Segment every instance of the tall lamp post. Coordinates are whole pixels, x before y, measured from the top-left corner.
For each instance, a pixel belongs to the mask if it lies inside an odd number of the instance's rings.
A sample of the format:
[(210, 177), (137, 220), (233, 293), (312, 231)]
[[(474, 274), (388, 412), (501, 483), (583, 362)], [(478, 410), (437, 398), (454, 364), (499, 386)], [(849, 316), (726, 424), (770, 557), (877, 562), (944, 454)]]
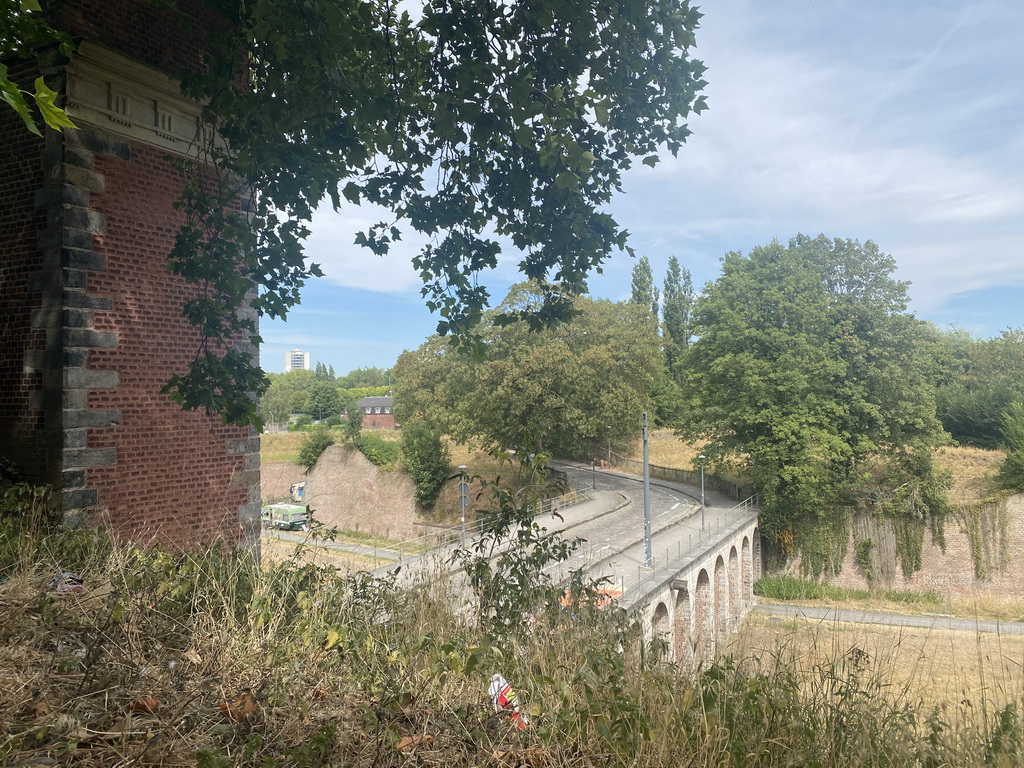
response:
[(460, 496), (461, 520), (461, 544), (464, 548), (466, 541), (466, 509), (468, 505), (468, 496), (469, 486), (466, 480), (466, 465), (459, 465), (460, 475), (460, 482), (459, 486)]
[(707, 457), (703, 454), (701, 454), (697, 457), (700, 463), (701, 479), (701, 530), (703, 531), (705, 527), (705, 492), (704, 469), (704, 463)]
[(648, 424), (648, 412), (642, 413), (643, 459), (643, 485), (644, 519), (645, 567), (653, 568), (651, 531), (650, 493), (649, 478), (649, 454), (648, 445), (649, 441)]

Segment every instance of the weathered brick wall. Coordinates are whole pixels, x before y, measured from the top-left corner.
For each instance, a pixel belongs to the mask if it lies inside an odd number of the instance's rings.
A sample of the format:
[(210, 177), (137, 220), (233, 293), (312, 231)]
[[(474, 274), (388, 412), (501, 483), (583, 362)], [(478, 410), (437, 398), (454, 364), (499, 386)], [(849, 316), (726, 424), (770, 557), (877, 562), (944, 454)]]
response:
[[(81, 129), (47, 133), (45, 141), (32, 138), (6, 107), (0, 110), (0, 211), (1, 323), (6, 338), (0, 358), (0, 450), (34, 474), (54, 483), (66, 511), (105, 521), (117, 535), (146, 542), (156, 539), (180, 548), (217, 539), (259, 546), (259, 436), (247, 428), (222, 427), (218, 418), (180, 411), (160, 390), (173, 373), (183, 373), (198, 349), (199, 338), (181, 315), (182, 303), (196, 290), (166, 271), (166, 260), (182, 218), (171, 207), (184, 183), (164, 157), (170, 152), (187, 152), (193, 106), (182, 100), (166, 75), (141, 65), (154, 65), (166, 73), (197, 62), (209, 24), (204, 9), (191, 24), (142, 0), (70, 0), (49, 4), (60, 24), (74, 33), (81, 46), (69, 65), (53, 51), (45, 52), (39, 65), (51, 88), (70, 95), (69, 112)], [(202, 2), (186, 0), (182, 7), (204, 8)]]
[[(921, 567), (908, 578), (904, 577), (899, 564), (889, 556), (894, 538), (891, 524), (886, 521), (854, 521), (841, 572), (828, 580), (834, 585), (865, 590), (871, 586), (855, 556), (856, 541), (870, 537), (874, 545), (886, 551), (881, 557), (877, 551), (871, 553), (871, 567), (876, 572), (875, 585), (889, 589), (923, 592), (931, 590), (947, 597), (974, 597), (986, 595), (999, 599), (1021, 599), (1024, 580), (1024, 494), (1009, 497), (1003, 513), (993, 509), (987, 512), (987, 531), (980, 542), (983, 570), (982, 576), (976, 575), (971, 540), (966, 526), (953, 515), (949, 516), (944, 527), (945, 548), (937, 545), (929, 531), (925, 530)], [(799, 573), (799, 563), (793, 563), (787, 570)]]
[(418, 509), (413, 499), (414, 485), (410, 477), (404, 473), (382, 471), (357, 450), (342, 446), (329, 446), (306, 477), (304, 501), (315, 513), (316, 519), (327, 526), (361, 531), (399, 540), (420, 536), (424, 533), (416, 524)]
[(91, 194), (90, 210), (102, 218), (102, 232), (95, 234), (93, 248), (98, 269), (87, 271), (86, 296), (108, 302), (110, 307), (83, 311), (79, 317), (96, 335), (97, 342), (111, 347), (91, 350), (86, 368), (92, 372), (116, 372), (116, 380), (93, 378), (86, 404), (88, 411), (118, 413), (117, 423), (87, 429), (86, 462), (113, 458), (114, 462), (85, 468), (84, 487), (95, 492), (98, 506), (119, 511), (110, 517), (112, 526), (126, 536), (147, 538), (152, 532), (181, 544), (221, 537), (238, 538), (238, 509), (250, 502), (250, 486), (258, 482), (258, 464), (239, 451), (258, 449), (258, 438), (242, 428), (226, 427), (201, 413), (184, 413), (159, 390), (173, 374), (185, 371), (201, 340), (180, 313), (183, 303), (194, 295), (195, 288), (166, 270), (166, 260), (182, 217), (172, 208), (184, 181), (164, 158), (163, 151), (134, 142), (107, 138), (103, 151), (94, 153), (91, 171), (98, 191)]
[[(37, 248), (37, 240), (46, 223), (46, 210), (38, 207), (36, 197), (43, 185), (41, 157), (45, 142), (27, 131), (21, 119), (5, 104), (0, 104), (0, 257), (0, 431), (0, 457), (14, 462), (19, 470), (38, 480), (50, 480), (47, 474), (43, 413), (41, 409), (42, 369), (28, 364), (29, 358), (41, 355), (46, 346), (46, 329), (32, 327), (32, 318), (40, 313), (42, 298), (34, 283), (42, 268), (41, 256)], [(15, 82), (29, 84), (39, 74), (34, 65), (27, 62), (10, 62), (10, 73)]]

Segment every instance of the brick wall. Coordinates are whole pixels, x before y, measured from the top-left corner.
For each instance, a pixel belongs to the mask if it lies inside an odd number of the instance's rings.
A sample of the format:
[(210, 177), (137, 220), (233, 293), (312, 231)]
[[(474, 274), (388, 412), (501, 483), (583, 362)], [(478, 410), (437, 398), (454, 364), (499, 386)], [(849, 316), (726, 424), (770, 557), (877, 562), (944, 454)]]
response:
[[(0, 307), (4, 343), (0, 357), (0, 456), (16, 459), (29, 475), (52, 481), (67, 512), (105, 523), (121, 537), (148, 542), (155, 539), (180, 548), (219, 539), (259, 547), (259, 437), (249, 428), (222, 427), (218, 418), (179, 410), (160, 390), (172, 374), (185, 372), (200, 340), (181, 315), (182, 303), (197, 290), (166, 271), (166, 260), (181, 220), (172, 205), (184, 183), (164, 157), (170, 150), (131, 137), (139, 112), (107, 119), (107, 101), (85, 87), (80, 92), (79, 130), (47, 131), (45, 140), (33, 139), (7, 108), (0, 109)], [(178, 13), (158, 10), (144, 0), (69, 0), (51, 4), (62, 24), (85, 43), (107, 45), (110, 52), (89, 62), (107, 62), (121, 89), (128, 78), (139, 105), (158, 96), (148, 88), (167, 88), (167, 77), (138, 65), (156, 65), (166, 73), (196, 62), (209, 24), (201, 12), (195, 24), (182, 24)], [(64, 94), (72, 77), (93, 78), (51, 51), (41, 54), (39, 66), (50, 87)], [(182, 7), (203, 7), (203, 3), (186, 0)]]
[[(19, 470), (38, 480), (53, 480), (47, 473), (43, 413), (41, 409), (42, 368), (28, 365), (29, 357), (41, 355), (46, 346), (46, 329), (32, 327), (33, 314), (38, 317), (42, 304), (41, 292), (29, 289), (42, 268), (41, 257), (37, 249), (37, 240), (46, 223), (46, 210), (37, 207), (36, 196), (43, 184), (40, 156), (45, 141), (29, 133), (20, 118), (5, 104), (0, 104), (0, 202), (0, 379), (0, 457), (14, 462)], [(26, 62), (10, 62), (10, 73), (15, 82), (29, 84), (38, 74), (38, 69)]]
[[(934, 591), (945, 597), (978, 597), (986, 595), (999, 599), (1020, 599), (1024, 575), (1024, 493), (1008, 498), (1003, 514), (992, 508), (986, 512), (989, 523), (982, 547), (985, 572), (982, 577), (976, 575), (971, 540), (966, 526), (952, 515), (947, 518), (944, 528), (945, 547), (940, 547), (927, 529), (924, 534), (921, 568), (905, 579), (899, 564), (891, 555), (895, 536), (890, 522), (869, 517), (853, 521), (850, 539), (840, 573), (830, 578), (829, 583), (847, 588), (867, 589), (870, 585), (862, 567), (858, 564), (855, 549), (857, 540), (871, 539), (874, 545), (871, 555), (871, 566), (875, 574), (874, 585), (882, 588), (917, 592)], [(798, 574), (800, 570), (799, 561), (787, 566), (787, 572)], [(1004, 515), (1005, 526), (994, 521), (1000, 514)]]
[(91, 350), (86, 369), (96, 374), (115, 373), (106, 380), (94, 375), (86, 402), (87, 411), (120, 415), (115, 424), (87, 428), (86, 459), (97, 463), (85, 469), (84, 487), (95, 492), (98, 506), (120, 511), (111, 517), (111, 525), (126, 536), (147, 538), (153, 532), (177, 542), (207, 541), (216, 537), (237, 538), (239, 508), (250, 502), (250, 486), (258, 480), (258, 466), (240, 452), (258, 447), (258, 439), (246, 429), (227, 427), (201, 413), (184, 413), (159, 390), (173, 374), (185, 371), (200, 342), (199, 335), (180, 314), (183, 303), (195, 294), (195, 288), (166, 270), (166, 260), (182, 217), (172, 206), (184, 182), (164, 158), (163, 151), (134, 142), (108, 140), (106, 152), (95, 152), (91, 170), (101, 191), (91, 194), (90, 210), (102, 218), (103, 231), (94, 235), (93, 252), (101, 269), (87, 271), (85, 296), (109, 303), (109, 308), (91, 309), (83, 320), (104, 346)]
[(212, 30), (222, 22), (203, 0), (178, 0), (174, 9), (161, 9), (156, 3), (145, 0), (51, 0), (52, 17), (59, 27), (68, 31), (75, 37), (88, 39), (120, 52), (132, 59), (173, 74), (186, 70), (195, 70), (201, 67), (204, 53)]

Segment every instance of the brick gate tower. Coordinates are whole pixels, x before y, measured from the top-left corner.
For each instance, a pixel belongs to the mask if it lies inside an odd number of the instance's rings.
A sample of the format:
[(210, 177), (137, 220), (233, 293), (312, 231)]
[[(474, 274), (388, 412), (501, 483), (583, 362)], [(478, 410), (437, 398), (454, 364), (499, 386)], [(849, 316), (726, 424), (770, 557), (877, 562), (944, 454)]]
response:
[(167, 159), (188, 154), (197, 130), (198, 106), (182, 97), (171, 74), (199, 64), (204, 38), (215, 22), (196, 1), (187, 16), (140, 0), (66, 0), (55, 4), (55, 25), (73, 34), (77, 49), (69, 61), (54, 51), (29, 60), (6, 62), (16, 81), (29, 84), (39, 74), (66, 99), (66, 111), (79, 128), (58, 133), (46, 128), (44, 140), (30, 134), (13, 110), (0, 106), (0, 459), (29, 479), (51, 483), (67, 514), (107, 525), (122, 539), (163, 542), (179, 548), (217, 540), (259, 547), (259, 436), (253, 429), (222, 426), (218, 418), (181, 410), (159, 391), (174, 373), (184, 373), (201, 340), (181, 314), (182, 305), (197, 289), (166, 269), (167, 257), (183, 217), (172, 207), (185, 182)]

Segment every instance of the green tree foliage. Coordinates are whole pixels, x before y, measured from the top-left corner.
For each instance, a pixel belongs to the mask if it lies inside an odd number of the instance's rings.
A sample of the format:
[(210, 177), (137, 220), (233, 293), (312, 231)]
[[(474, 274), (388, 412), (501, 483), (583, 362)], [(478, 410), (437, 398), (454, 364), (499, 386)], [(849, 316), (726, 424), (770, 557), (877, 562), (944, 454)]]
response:
[(663, 287), (662, 306), (662, 317), (663, 339), (668, 370), (674, 381), (681, 382), (682, 376), (681, 366), (683, 357), (689, 346), (692, 334), (691, 323), (691, 315), (694, 298), (691, 275), (688, 269), (681, 267), (679, 260), (674, 255), (669, 258)]
[(277, 386), (272, 382), (266, 392), (260, 399), (259, 407), (261, 417), (264, 423), (271, 424), (279, 424), (288, 420), (293, 411), (294, 399), (293, 392), (288, 391), (284, 386)]
[(1024, 491), (1024, 402), (1017, 401), (1011, 404), (1004, 412), (1002, 419), (1002, 432), (1004, 444), (1007, 451), (1007, 456), (1000, 468), (998, 478), (1003, 488), (1017, 492)]
[(333, 366), (329, 367), (322, 363), (317, 362), (314, 373), (314, 379), (318, 381), (324, 381), (334, 383), (336, 378)]
[(36, 54), (41, 48), (56, 45), (63, 56), (69, 56), (73, 50), (71, 37), (47, 25), (38, 0), (5, 0), (0, 5), (0, 99), (16, 112), (30, 132), (41, 136), (38, 119), (31, 108), (32, 104), (44, 124), (55, 130), (75, 126), (60, 107), (55, 104), (58, 94), (47, 86), (42, 77), (37, 77), (29, 90), (13, 81), (5, 63), (16, 57), (24, 59)]
[[(504, 242), (521, 252), (520, 270), (545, 290), (530, 316), (541, 324), (565, 313), (590, 272), (626, 245), (626, 234), (603, 208), (636, 158), (654, 166), (659, 151), (678, 152), (689, 133), (686, 117), (705, 108), (703, 65), (687, 56), (701, 14), (684, 0), (500, 3), (471, 0), (398, 6), (392, 3), (303, 2), (300, 13), (281, 0), (217, 0), (226, 21), (202, 72), (184, 77), (185, 92), (204, 104), (205, 143), (180, 203), (187, 221), (171, 255), (172, 270), (206, 289), (184, 308), (186, 317), (203, 333), (204, 341), (191, 370), (173, 378), (166, 389), (185, 408), (204, 408), (237, 423), (254, 419), (252, 392), (262, 392), (266, 380), (247, 354), (231, 347), (234, 337), (255, 333), (255, 317), (237, 310), (250, 300), (257, 313), (281, 318), (296, 303), (305, 280), (322, 272), (303, 258), (302, 246), (314, 208), (327, 198), (340, 211), (365, 202), (383, 207), (382, 220), (357, 238), (374, 254), (386, 253), (405, 228), (426, 235), (428, 243), (413, 261), (422, 276), (427, 306), (441, 316), (437, 331), (466, 344), (490, 299), (478, 276), (496, 265)], [(224, 206), (243, 190), (253, 190), (246, 218)]]
[(430, 427), (426, 422), (420, 421), (404, 425), (402, 430), (401, 445), (401, 458), (406, 470), (415, 484), (414, 500), (426, 507), (433, 506), (447, 478), (451, 463), (450, 453), (439, 431)]
[(1012, 403), (1024, 400), (1024, 329), (1007, 329), (994, 339), (984, 340), (973, 339), (964, 332), (953, 331), (942, 338), (938, 349), (945, 367), (936, 396), (939, 417), (949, 434), (959, 442), (986, 448), (996, 448), (1003, 443), (1003, 415)]
[(352, 401), (346, 407), (347, 417), (343, 425), (343, 434), (348, 441), (354, 444), (358, 441), (362, 427), (364, 414), (357, 401)]
[(715, 459), (731, 456), (746, 463), (762, 495), (766, 532), (781, 543), (793, 532), (793, 522), (822, 520), (838, 505), (854, 502), (853, 488), (863, 490), (870, 472), (882, 473), (888, 487), (918, 488), (916, 495), (899, 497), (918, 513), (939, 511), (941, 494), (929, 467), (930, 447), (944, 436), (935, 414), (933, 390), (929, 380), (925, 325), (906, 313), (906, 284), (892, 279), (895, 263), (872, 243), (798, 235), (786, 247), (775, 241), (746, 255), (731, 253), (722, 258), (723, 273), (695, 302), (694, 327), (698, 337), (689, 350), (685, 382), (687, 409), (681, 432), (691, 438), (709, 441), (704, 453)]
[(340, 414), (342, 404), (338, 389), (332, 381), (324, 380), (315, 380), (308, 390), (303, 410), (319, 421)]
[(353, 370), (344, 376), (337, 378), (338, 386), (346, 389), (367, 388), (386, 388), (389, 384), (391, 376), (391, 370), (377, 367), (362, 367)]
[(646, 256), (641, 256), (632, 270), (631, 291), (631, 303), (649, 308), (652, 315), (657, 319), (659, 312), (659, 293), (655, 285), (651, 266), (649, 260)]
[(308, 471), (315, 465), (321, 455), (334, 442), (332, 432), (326, 427), (318, 426), (310, 429), (304, 437), (298, 454), (297, 463)]
[(499, 326), (493, 319), (518, 312), (543, 298), (525, 285), (515, 286), (505, 301), (488, 318), (482, 330), (487, 343), (481, 356), (475, 359), (454, 353), (446, 342), (435, 337), (414, 352), (403, 353), (395, 367), (396, 396), (402, 421), (422, 419), (460, 442), (474, 442), (491, 451), (515, 450), (519, 456), (550, 453), (563, 456), (589, 456), (608, 440), (634, 436), (639, 432), (640, 413), (651, 408), (651, 389), (662, 364), (657, 334), (647, 307), (580, 298), (572, 302), (576, 315), (571, 321), (543, 330), (533, 330), (525, 320)]
[(359, 433), (355, 439), (355, 444), (358, 450), (373, 464), (387, 470), (393, 469), (400, 456), (400, 447), (398, 443), (381, 438), (378, 434), (370, 433)]
[[(309, 391), (315, 380), (314, 372), (306, 370), (296, 370), (281, 374), (270, 374), (267, 378), (270, 382), (265, 394), (261, 399), (261, 403), (266, 396), (271, 398), (271, 407), (275, 412), (287, 408), (287, 414), (304, 412)], [(287, 406), (283, 404), (277, 405), (278, 400), (287, 400)]]

